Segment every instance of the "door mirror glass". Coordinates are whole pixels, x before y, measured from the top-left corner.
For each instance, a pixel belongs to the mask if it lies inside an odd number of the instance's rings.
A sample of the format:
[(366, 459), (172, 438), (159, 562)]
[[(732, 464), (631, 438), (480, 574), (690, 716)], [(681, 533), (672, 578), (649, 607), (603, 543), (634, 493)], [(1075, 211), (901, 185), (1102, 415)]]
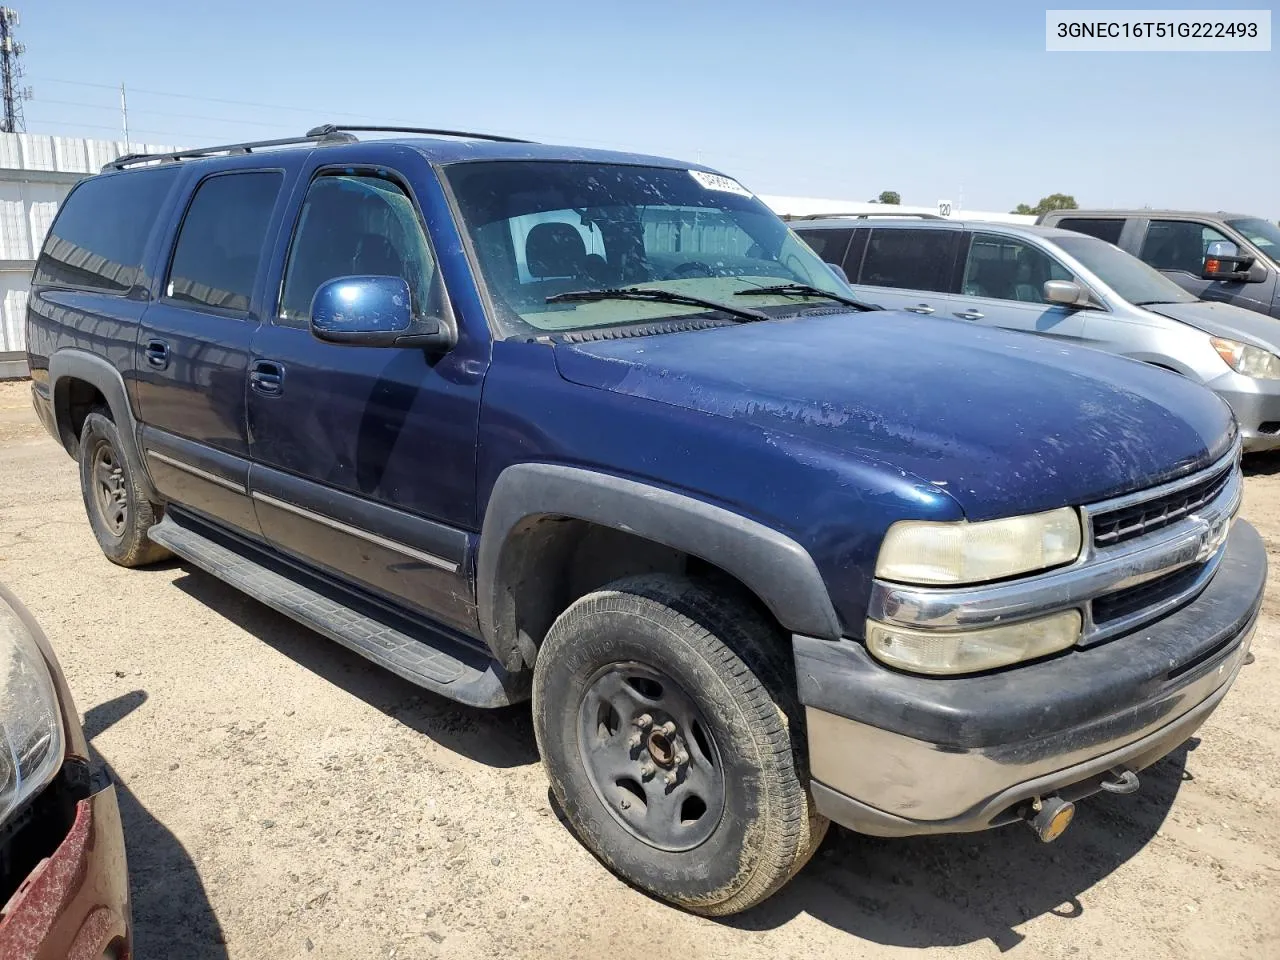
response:
[(412, 299), (408, 283), (402, 277), (382, 276), (351, 276), (332, 279), (319, 285), (312, 301), (310, 321), (311, 332), (319, 340), (334, 343), (369, 346), (415, 346), (423, 334), (430, 334), (429, 330), (413, 330)]
[(1088, 291), (1076, 282), (1068, 280), (1048, 280), (1043, 283), (1043, 299), (1047, 303), (1071, 306), (1083, 306), (1088, 304), (1090, 299)]

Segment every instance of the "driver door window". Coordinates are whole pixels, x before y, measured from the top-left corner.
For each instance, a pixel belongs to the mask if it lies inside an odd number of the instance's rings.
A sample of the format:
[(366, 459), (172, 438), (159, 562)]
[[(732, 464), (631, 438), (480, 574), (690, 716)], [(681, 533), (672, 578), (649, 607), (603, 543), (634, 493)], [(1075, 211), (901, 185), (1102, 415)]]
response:
[(1230, 240), (1224, 234), (1210, 226), (1190, 221), (1151, 220), (1140, 253), (1140, 258), (1158, 270), (1169, 270), (1185, 272), (1198, 278), (1202, 273), (1205, 255), (1209, 242)]
[(409, 284), (415, 316), (420, 317), (437, 308), (436, 264), (412, 201), (396, 182), (373, 175), (323, 175), (311, 185), (301, 211), (286, 265), (278, 321), (290, 326), (307, 326), (313, 297), (319, 285), (338, 277), (364, 275), (401, 277)]
[(992, 234), (975, 233), (970, 247), (961, 288), (966, 296), (1040, 304), (1044, 304), (1043, 285), (1047, 280), (1073, 280), (1072, 273), (1042, 250), (1014, 238)]

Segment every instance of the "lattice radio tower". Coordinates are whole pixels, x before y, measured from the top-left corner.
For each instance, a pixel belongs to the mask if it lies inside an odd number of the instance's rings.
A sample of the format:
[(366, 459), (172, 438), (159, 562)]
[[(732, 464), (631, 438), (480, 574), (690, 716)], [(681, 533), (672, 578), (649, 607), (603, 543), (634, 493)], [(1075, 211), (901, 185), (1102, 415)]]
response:
[(23, 101), (32, 98), (31, 88), (19, 86), (22, 75), (21, 56), (25, 50), (25, 46), (15, 39), (14, 30), (19, 24), (19, 13), (12, 8), (0, 7), (0, 95), (3, 99), (3, 115), (0, 119), (0, 132), (19, 132), (25, 130), (22, 106)]

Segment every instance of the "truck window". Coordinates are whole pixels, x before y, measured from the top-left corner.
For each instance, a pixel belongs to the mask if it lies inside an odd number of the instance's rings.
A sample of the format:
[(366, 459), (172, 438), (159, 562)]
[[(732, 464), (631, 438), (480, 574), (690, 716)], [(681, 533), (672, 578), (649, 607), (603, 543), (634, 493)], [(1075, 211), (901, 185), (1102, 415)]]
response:
[(1180, 270), (1199, 276), (1202, 272), (1205, 252), (1210, 242), (1229, 240), (1226, 236), (1211, 226), (1191, 221), (1151, 220), (1139, 254), (1141, 260), (1160, 270)]
[(262, 256), (262, 250), (271, 216), (284, 177), (279, 172), (247, 172), (216, 175), (202, 182), (197, 189), (185, 216), (177, 238), (165, 294), (168, 298), (242, 313), (247, 312)]
[(959, 235), (959, 230), (937, 229), (894, 229), (878, 228), (871, 231), (858, 283), (879, 286), (945, 292), (949, 289)]
[(310, 186), (296, 227), (286, 267), (279, 317), (286, 325), (307, 325), (312, 300), (319, 285), (339, 277), (363, 275), (401, 277), (409, 284), (416, 316), (424, 314), (436, 265), (412, 200), (396, 182), (376, 175), (323, 175)]
[(1066, 218), (1058, 221), (1052, 225), (1059, 228), (1082, 233), (1092, 236), (1118, 246), (1125, 222), (1124, 218)]
[(64, 285), (120, 294), (128, 291), (137, 280), (147, 239), (178, 173), (176, 166), (89, 178), (81, 182), (66, 199), (47, 237), (36, 266), (34, 283)]

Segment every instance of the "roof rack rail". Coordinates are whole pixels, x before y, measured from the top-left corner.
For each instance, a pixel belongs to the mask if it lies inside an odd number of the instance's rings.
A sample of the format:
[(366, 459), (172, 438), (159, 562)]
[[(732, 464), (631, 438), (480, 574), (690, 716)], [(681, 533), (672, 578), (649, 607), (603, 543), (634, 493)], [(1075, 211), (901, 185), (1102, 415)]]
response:
[(800, 221), (842, 218), (859, 219), (882, 218), (917, 218), (927, 220), (944, 220), (949, 219), (934, 213), (909, 212), (871, 211), (867, 212), (840, 212), (799, 215), (784, 214), (780, 218), (785, 221)]
[(530, 143), (534, 141), (498, 135), (442, 129), (387, 125), (346, 125), (324, 124), (308, 130), (308, 135), (327, 135), (337, 133), (356, 131), (361, 132), (378, 132), (409, 133), (433, 136), (442, 136), (510, 143)]
[(354, 142), (358, 139), (352, 134), (339, 131), (317, 128), (304, 136), (229, 144), (165, 153), (131, 153), (120, 157), (104, 165), (100, 171), (121, 170), (144, 163), (176, 161), (186, 159), (195, 159), (220, 155), (247, 154), (257, 149), (306, 143), (339, 142)]

